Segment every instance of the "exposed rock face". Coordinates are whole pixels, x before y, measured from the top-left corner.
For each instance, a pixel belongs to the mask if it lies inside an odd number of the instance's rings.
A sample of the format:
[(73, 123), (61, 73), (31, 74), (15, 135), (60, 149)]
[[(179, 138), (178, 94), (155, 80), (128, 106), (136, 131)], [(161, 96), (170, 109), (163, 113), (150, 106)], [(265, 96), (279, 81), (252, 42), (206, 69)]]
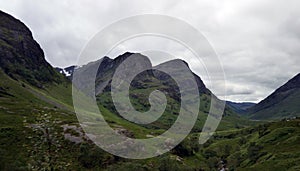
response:
[(7, 14), (1, 11), (0, 12), (0, 68), (8, 75), (14, 79), (18, 79), (29, 82), (31, 84), (39, 87), (43, 85), (43, 83), (50, 82), (62, 82), (63, 77), (56, 72), (49, 63), (45, 60), (44, 53), (39, 44), (34, 40), (31, 32), (22, 22)]

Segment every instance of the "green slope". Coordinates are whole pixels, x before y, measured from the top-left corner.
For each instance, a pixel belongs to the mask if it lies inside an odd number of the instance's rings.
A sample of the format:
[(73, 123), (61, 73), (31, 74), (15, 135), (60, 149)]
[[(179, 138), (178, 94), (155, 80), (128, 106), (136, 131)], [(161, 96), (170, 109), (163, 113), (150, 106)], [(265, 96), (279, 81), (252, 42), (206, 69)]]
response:
[(299, 151), (300, 133), (300, 120), (298, 119), (287, 121), (283, 121), (270, 123), (254, 127), (229, 131), (222, 131), (215, 133), (214, 138), (204, 145), (203, 151), (204, 155), (208, 161), (212, 161), (216, 169), (218, 160), (223, 159), (227, 164), (227, 168), (235, 170), (299, 170), (300, 166), (300, 155)]
[[(64, 131), (59, 127), (61, 124), (72, 123), (76, 123), (76, 116), (70, 111), (57, 108), (53, 103), (58, 103), (52, 98), (45, 101), (41, 100), (41, 96), (34, 95), (38, 93), (42, 94), (44, 91), (37, 91), (28, 84), (24, 82), (19, 82), (10, 78), (0, 70), (0, 85), (2, 92), (0, 96), (0, 157), (0, 170), (7, 170), (24, 169), (29, 168), (27, 164), (31, 162), (30, 155), (31, 157), (31, 151), (35, 151), (34, 142), (31, 145), (30, 139), (31, 137), (38, 138), (39, 135), (30, 128), (29, 125), (36, 124), (46, 113), (53, 120), (59, 121), (61, 123), (54, 126), (55, 130), (61, 132), (57, 136), (63, 141), (61, 134)], [(63, 151), (68, 150), (69, 146), (62, 150), (60, 154), (63, 156)], [(70, 157), (69, 161), (75, 160)], [(42, 140), (37, 140), (36, 143), (40, 142)], [(45, 149), (40, 149), (40, 151), (45, 151)], [(45, 125), (47, 123), (41, 123)]]

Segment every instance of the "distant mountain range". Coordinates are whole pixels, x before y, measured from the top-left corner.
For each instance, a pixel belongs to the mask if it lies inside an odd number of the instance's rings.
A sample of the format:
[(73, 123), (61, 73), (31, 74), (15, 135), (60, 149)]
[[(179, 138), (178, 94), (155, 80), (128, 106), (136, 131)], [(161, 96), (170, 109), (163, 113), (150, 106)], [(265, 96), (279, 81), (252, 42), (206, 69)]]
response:
[[(234, 112), (247, 117), (254, 120), (275, 120), (292, 117), (300, 116), (300, 107), (299, 103), (300, 95), (300, 83), (299, 74), (293, 78), (285, 84), (279, 88), (273, 93), (265, 99), (258, 103), (242, 102), (238, 103), (236, 102), (226, 101), (226, 109), (230, 109)], [(134, 53), (127, 52), (119, 56), (114, 59), (108, 57), (104, 57), (100, 67), (99, 68), (96, 81), (97, 85), (97, 94), (101, 93), (104, 89), (108, 90), (114, 71), (118, 66), (123, 61), (129, 56)], [(199, 87), (200, 93), (209, 95), (213, 95), (209, 89), (207, 89), (200, 77), (194, 74)], [(73, 72), (76, 67), (75, 66), (71, 66), (63, 69), (57, 67), (56, 70), (68, 77), (72, 77)], [(91, 65), (97, 65), (97, 62), (92, 62), (88, 64), (87, 63), (86, 67), (91, 67)], [(147, 78), (145, 77), (139, 77), (142, 78)]]
[[(299, 82), (300, 73), (293, 78), (285, 84), (279, 88), (273, 93), (261, 102), (257, 104), (248, 102), (244, 102), (238, 103), (236, 102), (226, 101), (226, 109), (230, 109), (234, 112), (244, 116), (246, 116), (254, 120), (273, 120), (299, 116), (300, 107), (299, 102), (300, 97), (299, 94), (300, 80)], [(104, 57), (100, 67), (99, 68), (96, 81), (97, 83), (97, 94), (101, 93), (104, 89), (109, 87), (114, 71), (120, 63), (133, 53), (128, 52), (113, 59), (108, 57)], [(207, 89), (200, 77), (194, 74), (197, 82), (199, 86), (200, 93), (210, 95), (211, 91)], [(76, 66), (71, 66), (64, 69), (56, 68), (59, 72), (69, 77), (70, 78)], [(92, 65), (97, 65), (97, 62), (93, 62), (86, 65), (86, 67), (90, 67)]]
[(241, 103), (236, 102), (226, 101), (226, 104), (234, 111), (239, 114), (245, 114), (247, 113), (247, 109), (248, 109), (256, 105), (256, 103), (246, 102), (239, 102)]

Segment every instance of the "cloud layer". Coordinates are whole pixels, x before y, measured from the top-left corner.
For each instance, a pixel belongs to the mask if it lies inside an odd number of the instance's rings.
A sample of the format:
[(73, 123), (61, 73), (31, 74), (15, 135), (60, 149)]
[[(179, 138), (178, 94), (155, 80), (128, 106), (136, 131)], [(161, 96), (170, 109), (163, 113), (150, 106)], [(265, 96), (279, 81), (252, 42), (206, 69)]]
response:
[[(65, 1), (55, 0), (47, 2), (29, 0), (27, 1), (18, 0), (1, 2), (1, 10), (11, 14), (25, 23), (33, 32), (35, 38), (41, 45), (45, 52), (47, 60), (54, 66), (62, 67), (76, 64), (78, 55), (90, 38), (105, 26), (122, 18), (140, 14), (152, 13), (169, 15), (186, 21), (203, 33), (215, 49), (223, 65), (226, 77), (227, 89), (227, 99), (234, 101), (252, 101), (257, 102), (265, 97), (300, 71), (300, 10), (296, 7), (300, 6), (300, 1), (294, 0), (289, 1), (277, 0), (244, 0), (240, 1), (228, 0), (223, 1), (209, 0), (174, 1), (170, 0), (158, 2), (142, 0), (136, 0), (114, 1), (108, 0), (94, 1), (90, 0), (84, 1)], [(202, 77), (204, 81), (213, 92), (221, 98), (226, 98), (220, 91), (221, 87), (209, 85), (218, 85), (218, 78), (209, 78), (204, 76), (200, 66), (193, 65), (192, 69)], [(151, 43), (137, 40), (130, 43), (120, 45), (115, 54), (125, 51), (138, 51), (142, 47), (149, 47)], [(161, 47), (172, 51), (176, 54), (186, 54), (182, 50), (171, 43), (161, 42)], [(188, 61), (188, 56), (179, 56)]]

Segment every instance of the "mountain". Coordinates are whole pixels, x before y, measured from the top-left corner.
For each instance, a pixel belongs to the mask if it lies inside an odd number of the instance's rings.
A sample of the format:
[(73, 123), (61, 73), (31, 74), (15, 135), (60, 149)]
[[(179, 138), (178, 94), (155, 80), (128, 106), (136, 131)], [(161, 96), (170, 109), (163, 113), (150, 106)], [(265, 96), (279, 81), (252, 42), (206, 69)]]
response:
[(251, 107), (252, 107), (257, 103), (246, 102), (242, 102), (238, 103), (236, 102), (226, 101), (226, 104), (235, 112), (239, 114), (245, 114), (248, 108), (249, 109)]
[[(147, 111), (150, 106), (148, 99), (151, 92), (150, 90), (159, 90), (167, 94), (168, 103), (165, 114), (156, 122), (145, 127), (158, 128), (166, 128), (172, 124), (176, 120), (180, 102), (179, 90), (175, 82), (171, 77), (164, 73), (154, 69), (150, 69), (137, 75), (130, 84), (130, 97), (132, 105), (139, 111)], [(144, 67), (151, 68), (177, 61), (188, 66), (188, 65), (185, 61), (178, 59), (166, 62), (157, 66), (153, 66), (147, 56), (137, 53), (126, 52), (118, 56), (113, 59), (106, 56), (98, 60), (79, 67), (70, 66), (71, 78), (75, 68), (85, 75), (81, 79), (80, 87), (84, 87), (89, 88), (90, 86), (85, 84), (88, 82), (93, 81), (91, 76), (92, 74), (89, 68), (97, 69), (95, 84), (95, 88), (98, 104), (109, 110), (109, 111), (118, 115), (113, 103), (110, 92), (112, 79), (116, 70), (122, 62), (126, 60), (129, 56), (133, 55), (137, 56), (141, 63), (143, 63)], [(198, 86), (201, 101), (199, 117), (195, 127), (195, 131), (200, 131), (205, 121), (211, 107), (211, 99), (214, 98), (219, 104), (224, 103), (214, 95), (205, 85), (199, 76), (189, 70), (193, 75)], [(237, 111), (244, 110), (244, 109), (237, 110), (236, 108), (227, 104), (224, 111), (224, 117), (218, 129), (224, 129), (236, 127), (243, 127), (249, 125), (256, 124), (251, 122), (250, 122), (242, 116), (237, 115)], [(65, 75), (65, 69), (56, 68), (59, 72)]]
[(300, 116), (300, 74), (298, 74), (295, 76), (286, 83), (276, 90), (273, 93), (263, 100), (256, 105), (252, 107), (247, 110), (247, 113), (251, 119), (260, 120), (273, 120), (293, 117)]
[[(140, 57), (140, 58), (144, 58), (145, 61), (149, 61), (149, 68), (153, 68), (152, 67), (150, 60), (145, 56), (141, 54), (135, 54), (130, 52), (126, 52), (123, 54), (118, 56), (114, 59), (110, 59), (109, 57), (104, 57), (102, 62), (98, 70), (96, 80), (97, 87), (104, 87), (109, 88), (111, 83), (112, 77), (116, 69), (120, 64), (130, 56), (132, 55), (136, 55)], [(154, 77), (157, 79), (156, 81), (160, 80), (160, 82), (163, 81), (167, 84), (167, 82), (171, 82), (170, 77), (162, 72), (160, 72), (157, 70), (151, 70), (147, 72), (145, 72), (140, 74), (138, 78), (143, 80), (145, 78), (150, 77)], [(210, 90), (208, 90), (199, 76), (194, 73), (191, 74), (193, 74), (195, 79), (198, 86), (199, 92), (201, 94), (211, 94)], [(176, 59), (172, 61), (167, 61), (169, 62), (173, 62), (177, 60), (187, 64), (186, 62), (178, 59)], [(102, 90), (99, 89), (97, 94), (99, 94)], [(101, 85), (105, 83), (108, 85)], [(135, 86), (134, 82), (132, 85)], [(173, 85), (169, 84), (171, 85), (169, 86), (175, 86)], [(141, 87), (137, 87), (135, 88), (139, 88)], [(192, 72), (191, 69), (190, 72)]]
[(44, 53), (40, 46), (33, 38), (31, 31), (20, 21), (16, 19), (10, 15), (0, 11), (0, 68), (8, 75), (12, 78), (17, 80), (19, 79), (27, 82), (34, 86), (41, 87), (45, 83), (54, 82), (58, 83), (63, 81), (63, 77), (56, 72), (49, 63), (45, 60)]
[[(217, 131), (211, 139), (204, 144), (199, 144), (199, 133), (207, 116), (210, 106), (211, 97), (216, 97), (205, 86), (200, 77), (194, 74), (201, 96), (200, 112), (194, 129), (183, 142), (166, 154), (144, 160), (131, 160), (112, 155), (95, 145), (84, 132), (81, 126), (97, 123), (97, 120), (80, 125), (74, 112), (72, 101), (72, 87), (71, 82), (67, 80), (63, 74), (71, 74), (75, 67), (54, 70), (44, 58), (43, 52), (36, 41), (32, 37), (27, 27), (18, 20), (1, 11), (0, 16), (0, 93), (0, 170), (219, 170), (223, 169), (234, 170), (299, 170), (300, 157), (299, 148), (299, 118), (244, 128), (250, 121), (234, 113), (228, 104), (225, 109), (225, 114), (218, 129), (224, 131)], [(97, 97), (99, 108), (110, 127), (118, 133), (131, 137), (144, 139), (161, 135), (176, 119), (179, 99), (174, 81), (166, 74), (153, 70), (149, 70), (138, 75), (131, 84), (130, 93), (130, 99), (135, 108), (141, 111), (146, 110), (149, 106), (148, 97), (150, 92), (143, 89), (150, 87), (166, 92), (170, 104), (165, 113), (159, 121), (151, 125), (139, 125), (128, 121), (119, 116), (112, 106), (109, 92), (112, 76), (116, 68), (132, 53), (126, 53), (114, 59), (106, 57), (102, 58), (103, 62), (97, 72)], [(96, 66), (98, 62), (92, 62), (86, 66)], [(17, 38), (19, 34), (24, 43)], [(88, 75), (83, 79), (91, 79)], [(142, 54), (141, 58), (147, 59)], [(85, 69), (84, 66), (77, 69)], [(98, 116), (92, 112), (92, 116)]]

